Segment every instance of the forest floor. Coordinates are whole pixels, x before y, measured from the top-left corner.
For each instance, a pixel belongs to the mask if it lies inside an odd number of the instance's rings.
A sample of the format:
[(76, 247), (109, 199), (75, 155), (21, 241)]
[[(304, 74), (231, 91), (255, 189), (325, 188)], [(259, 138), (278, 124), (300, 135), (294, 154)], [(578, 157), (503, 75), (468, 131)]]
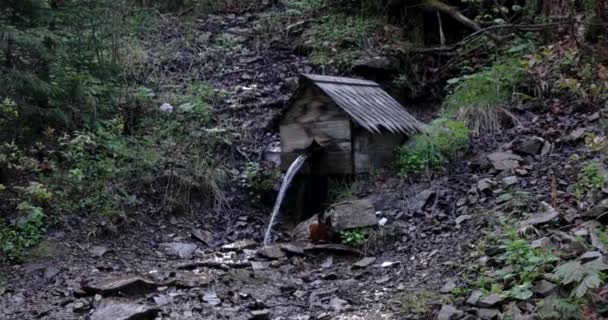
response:
[[(220, 213), (199, 209), (187, 215), (166, 217), (153, 214), (158, 210), (151, 205), (131, 215), (129, 222), (110, 238), (88, 234), (83, 220), (75, 217), (59, 230), (51, 230), (29, 259), (21, 264), (1, 267), (5, 284), (0, 290), (0, 319), (133, 319), (137, 317), (155, 319), (394, 319), (432, 319), (443, 304), (452, 301), (445, 283), (457, 282), (467, 265), (480, 257), (479, 246), (481, 239), (492, 230), (502, 211), (516, 200), (505, 196), (515, 190), (525, 191), (534, 202), (552, 203), (552, 182), (556, 178), (558, 197), (557, 208), (564, 212), (573, 206), (563, 191), (577, 176), (581, 165), (569, 163), (570, 154), (586, 154), (578, 136), (570, 133), (579, 127), (594, 131), (595, 115), (558, 107), (540, 117), (527, 111), (517, 115), (521, 122), (515, 127), (497, 134), (473, 139), (471, 152), (463, 159), (452, 163), (447, 175), (421, 181), (407, 181), (399, 178), (382, 176), (358, 182), (353, 195), (374, 201), (379, 218), (387, 218), (361, 255), (323, 250), (304, 250), (308, 244), (294, 244), (264, 257), (255, 257), (255, 249), (260, 248), (269, 212), (240, 203), (243, 196), (235, 195)], [(213, 15), (197, 24), (195, 41), (190, 47), (205, 52), (219, 46), (233, 46), (218, 64), (223, 65), (204, 80), (227, 94), (213, 111), (221, 120), (221, 128), (229, 133), (241, 157), (259, 162), (264, 149), (279, 140), (273, 124), (293, 89), (297, 73), (313, 71), (305, 58), (295, 53), (288, 43), (264, 42), (255, 32), (256, 25), (267, 13)], [(512, 169), (500, 170), (486, 155), (498, 151), (516, 151), (518, 144), (511, 141), (539, 137), (555, 150), (541, 153), (539, 149), (519, 158)], [(169, 52), (171, 59), (157, 66), (174, 78), (185, 71), (198, 72), (192, 53)], [(187, 26), (169, 17), (163, 32), (153, 37), (166, 44), (183, 41)], [(280, 230), (275, 243), (289, 243), (289, 230)], [(533, 204), (528, 210), (533, 211), (539, 207)], [(363, 263), (362, 257), (374, 257)]]

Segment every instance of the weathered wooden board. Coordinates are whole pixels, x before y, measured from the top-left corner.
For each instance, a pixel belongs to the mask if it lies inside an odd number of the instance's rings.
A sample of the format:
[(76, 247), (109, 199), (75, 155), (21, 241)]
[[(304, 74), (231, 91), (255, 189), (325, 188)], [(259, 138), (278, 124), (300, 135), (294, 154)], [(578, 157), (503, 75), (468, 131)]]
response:
[(373, 134), (362, 128), (359, 127), (354, 129), (353, 142), (354, 167), (355, 173), (368, 173), (372, 167), (379, 168), (386, 165), (394, 155), (395, 149), (406, 140), (406, 136), (402, 134), (396, 134), (385, 132), (378, 134)]
[(291, 152), (303, 150), (311, 145), (314, 140), (328, 151), (335, 151), (350, 152), (351, 148), (350, 120), (338, 120), (336, 121), (330, 121), (306, 123), (293, 123), (280, 126), (280, 132), (282, 152)]
[[(299, 173), (300, 174), (309, 174), (313, 173), (319, 175), (351, 175), (353, 171), (352, 153), (350, 152), (327, 152), (323, 154), (323, 156), (316, 160), (307, 161)], [(301, 153), (281, 153), (281, 166), (282, 170), (286, 170), (291, 164)]]
[(338, 106), (324, 93), (319, 89), (309, 84), (302, 84), (305, 86), (298, 91), (300, 92), (292, 102), (289, 109), (284, 116), (280, 124), (305, 123), (327, 121), (342, 119), (349, 119), (348, 115)]

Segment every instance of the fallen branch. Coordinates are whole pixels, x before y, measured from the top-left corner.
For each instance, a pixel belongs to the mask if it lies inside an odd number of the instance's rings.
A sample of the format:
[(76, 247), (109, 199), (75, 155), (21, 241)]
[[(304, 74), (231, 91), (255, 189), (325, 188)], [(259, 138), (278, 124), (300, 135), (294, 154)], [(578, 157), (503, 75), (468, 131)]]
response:
[[(425, 4), (427, 8), (432, 9), (450, 16), (464, 25), (476, 31), (482, 30), (482, 28), (474, 21), (465, 16), (455, 7), (449, 5), (439, 0), (426, 0)], [(501, 39), (493, 35), (488, 35), (491, 39), (497, 42)]]

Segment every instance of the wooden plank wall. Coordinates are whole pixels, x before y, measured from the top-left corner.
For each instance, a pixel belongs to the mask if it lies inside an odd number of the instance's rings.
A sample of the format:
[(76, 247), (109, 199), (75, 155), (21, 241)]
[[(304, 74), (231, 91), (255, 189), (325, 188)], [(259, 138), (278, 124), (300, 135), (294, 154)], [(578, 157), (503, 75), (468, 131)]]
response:
[(349, 116), (319, 89), (305, 81), (301, 86), (298, 96), (292, 99), (292, 103), (282, 120), (280, 126), (280, 131), (282, 151), (281, 158), (282, 169), (286, 170), (296, 157), (315, 140), (325, 149), (325, 154), (317, 161), (313, 163), (309, 162), (305, 171), (316, 174), (352, 174), (353, 168), (351, 133), (351, 122)]
[(402, 144), (406, 139), (405, 134), (396, 134), (385, 132), (378, 134), (373, 134), (359, 126), (353, 127), (354, 134), (353, 137), (354, 160), (355, 174), (370, 173), (371, 168), (379, 168), (387, 166), (393, 157), (396, 147)]

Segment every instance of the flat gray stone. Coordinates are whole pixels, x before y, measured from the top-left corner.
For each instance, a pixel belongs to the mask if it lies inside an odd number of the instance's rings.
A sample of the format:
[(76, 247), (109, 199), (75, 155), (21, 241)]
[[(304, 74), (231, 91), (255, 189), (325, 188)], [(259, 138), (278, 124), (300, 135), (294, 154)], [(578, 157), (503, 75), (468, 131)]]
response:
[(182, 259), (191, 259), (198, 246), (195, 244), (179, 242), (171, 242), (169, 243), (161, 243), (160, 246), (165, 252), (167, 255), (174, 256), (178, 257)]
[(109, 253), (109, 249), (103, 246), (94, 246), (89, 249), (89, 251), (93, 257), (101, 257), (107, 253), (108, 251)]
[(374, 257), (366, 257), (358, 261), (353, 264), (353, 267), (358, 268), (364, 268), (372, 264), (376, 261), (376, 258)]
[(586, 252), (580, 256), (581, 262), (583, 263), (598, 259), (603, 257), (603, 256), (600, 252), (596, 251), (588, 251)]
[(480, 298), (478, 302), (477, 301), (477, 306), (484, 308), (489, 308), (493, 307), (497, 305), (504, 300), (503, 299), (499, 294), (493, 293), (488, 296)]
[(161, 310), (152, 306), (132, 303), (127, 303), (111, 300), (104, 300), (94, 311), (91, 316), (90, 320), (143, 320), (154, 319)]
[(487, 157), (495, 169), (501, 171), (519, 168), (519, 163), (524, 160), (519, 156), (513, 153), (505, 152), (495, 152), (487, 155)]
[(454, 280), (453, 279), (449, 279), (442, 287), (440, 290), (440, 293), (446, 294), (451, 292), (452, 290), (456, 288), (456, 284)]
[(495, 308), (481, 308), (476, 310), (476, 312), (479, 318), (483, 320), (491, 320), (499, 318), (501, 314), (499, 309)]
[(364, 227), (374, 226), (378, 224), (378, 223), (374, 207), (372, 201), (368, 199), (363, 199), (361, 200), (355, 200), (339, 203), (332, 206), (327, 214), (330, 220), (331, 226), (334, 231)]
[(459, 312), (460, 311), (453, 306), (451, 305), (442, 305), (442, 306), (438, 314), (436, 319), (439, 320), (450, 320), (456, 318), (456, 316)]
[(222, 246), (221, 249), (225, 251), (240, 251), (244, 249), (250, 249), (256, 246), (257, 242), (251, 239), (243, 239), (245, 240), (241, 240), (231, 243)]
[(271, 259), (278, 259), (283, 257), (287, 254), (282, 250), (280, 245), (272, 245), (270, 246), (265, 246), (257, 250), (257, 254), (260, 256)]
[(152, 280), (139, 276), (123, 276), (121, 277), (111, 277), (85, 284), (82, 289), (86, 292), (93, 294), (109, 295), (120, 292), (125, 293), (144, 293), (152, 291), (161, 286), (166, 286), (171, 284), (174, 282), (162, 283), (158, 283)]
[(544, 298), (548, 296), (552, 293), (554, 292), (557, 287), (557, 285), (545, 280), (541, 280), (534, 285), (531, 290), (535, 294), (539, 297)]
[(251, 319), (254, 320), (267, 320), (271, 319), (271, 317), (270, 310), (266, 309), (263, 309), (259, 310), (255, 310), (251, 311)]
[(47, 279), (51, 279), (55, 277), (56, 275), (60, 273), (60, 269), (57, 268), (53, 266), (50, 266), (46, 268), (44, 272), (44, 278)]
[(517, 176), (510, 176), (506, 177), (501, 180), (501, 184), (503, 188), (507, 188), (512, 186), (518, 183), (518, 179)]
[(481, 297), (483, 296), (483, 292), (479, 290), (474, 290), (466, 301), (467, 304), (472, 305), (476, 305)]

